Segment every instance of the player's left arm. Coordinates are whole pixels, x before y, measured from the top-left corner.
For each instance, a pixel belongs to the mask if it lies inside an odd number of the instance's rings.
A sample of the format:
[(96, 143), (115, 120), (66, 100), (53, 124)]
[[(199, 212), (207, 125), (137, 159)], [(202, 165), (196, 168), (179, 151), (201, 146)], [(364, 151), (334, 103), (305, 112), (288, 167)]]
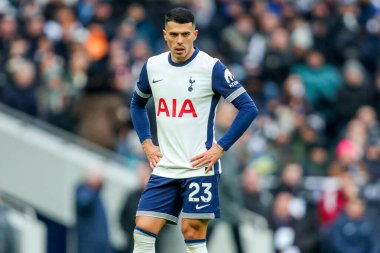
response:
[(256, 117), (258, 113), (258, 109), (252, 99), (244, 89), (244, 92), (231, 102), (238, 110), (238, 113), (235, 118), (230, 127), (226, 132), (216, 143), (221, 146), (225, 152), (243, 135), (243, 134), (248, 128), (252, 122)]
[(239, 82), (235, 80), (234, 76), (230, 72), (219, 60), (215, 65), (213, 70), (212, 87), (215, 93), (223, 96), (226, 101), (233, 104), (238, 109), (238, 113), (235, 118), (230, 127), (222, 137), (215, 143), (212, 146), (209, 150), (191, 159), (192, 165), (195, 169), (207, 164), (206, 173), (211, 170), (213, 165), (222, 157), (223, 153), (229, 149), (244, 133), (258, 114), (258, 110), (253, 100)]

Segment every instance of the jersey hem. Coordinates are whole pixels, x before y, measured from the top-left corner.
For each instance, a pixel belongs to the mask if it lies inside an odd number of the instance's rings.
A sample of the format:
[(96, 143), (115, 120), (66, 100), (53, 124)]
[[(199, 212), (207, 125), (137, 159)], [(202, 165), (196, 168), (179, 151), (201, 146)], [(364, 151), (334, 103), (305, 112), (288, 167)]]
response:
[[(165, 169), (155, 168), (152, 173), (152, 175), (154, 175), (167, 178), (178, 179), (184, 179), (198, 177), (213, 176), (221, 173), (214, 173), (215, 169), (207, 173), (203, 172), (198, 172), (197, 170), (203, 170), (207, 167), (204, 168), (196, 169), (195, 168), (193, 173), (186, 172), (182, 173), (173, 173), (168, 173), (167, 169)], [(177, 169), (172, 169), (175, 170)]]

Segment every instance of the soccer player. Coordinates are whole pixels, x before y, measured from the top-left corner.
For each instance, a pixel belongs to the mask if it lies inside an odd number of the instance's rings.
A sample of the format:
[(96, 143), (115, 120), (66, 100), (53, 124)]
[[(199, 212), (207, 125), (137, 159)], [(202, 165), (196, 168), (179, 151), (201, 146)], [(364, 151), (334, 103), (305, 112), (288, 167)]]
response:
[[(136, 216), (136, 227), (134, 233), (134, 253), (153, 253), (156, 236), (165, 224), (176, 224), (182, 211), (182, 230), (188, 253), (207, 253), (206, 242), (207, 225), (209, 220), (220, 217), (218, 194), (218, 180), (221, 173), (220, 158), (247, 129), (257, 114), (257, 109), (253, 101), (242, 86), (219, 60), (211, 57), (193, 46), (199, 32), (195, 28), (194, 16), (187, 8), (174, 8), (166, 14), (163, 35), (170, 51), (149, 58), (143, 67), (131, 102), (131, 113), (133, 123), (153, 172), (140, 200)], [(214, 121), (216, 108), (221, 96), (238, 109), (238, 113), (230, 128), (216, 143), (214, 136)], [(145, 107), (150, 96), (154, 98), (159, 146), (153, 145), (147, 113)]]

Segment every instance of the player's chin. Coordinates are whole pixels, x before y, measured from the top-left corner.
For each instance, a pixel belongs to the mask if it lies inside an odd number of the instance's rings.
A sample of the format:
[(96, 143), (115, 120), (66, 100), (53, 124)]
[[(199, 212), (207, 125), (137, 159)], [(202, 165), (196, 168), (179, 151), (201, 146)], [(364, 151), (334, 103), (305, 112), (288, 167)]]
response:
[(175, 52), (174, 54), (175, 58), (181, 61), (182, 59), (183, 61), (184, 55), (185, 54)]

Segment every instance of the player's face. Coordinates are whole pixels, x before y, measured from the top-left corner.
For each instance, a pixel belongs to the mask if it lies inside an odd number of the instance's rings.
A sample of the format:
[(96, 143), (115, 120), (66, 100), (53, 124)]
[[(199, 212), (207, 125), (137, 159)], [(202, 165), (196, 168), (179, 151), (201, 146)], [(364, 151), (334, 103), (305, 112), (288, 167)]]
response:
[(183, 62), (190, 58), (194, 51), (194, 42), (197, 38), (198, 32), (190, 21), (190, 23), (181, 24), (171, 21), (166, 24), (164, 31), (163, 32), (164, 38), (171, 52), (171, 57), (173, 61), (178, 63)]

